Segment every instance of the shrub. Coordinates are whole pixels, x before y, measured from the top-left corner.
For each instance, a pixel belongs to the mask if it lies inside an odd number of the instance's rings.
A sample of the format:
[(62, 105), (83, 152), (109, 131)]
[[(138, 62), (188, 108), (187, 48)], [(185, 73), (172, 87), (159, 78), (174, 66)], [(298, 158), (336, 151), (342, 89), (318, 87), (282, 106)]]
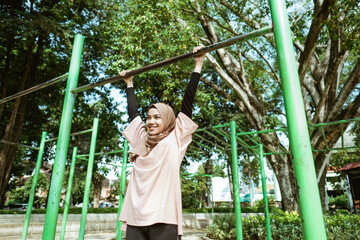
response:
[[(264, 213), (264, 207), (260, 207), (256, 206), (254, 207), (242, 207), (241, 210), (242, 213)], [(193, 208), (189, 209), (183, 209), (183, 213), (210, 213), (212, 212), (212, 208), (198, 208), (196, 209)], [(225, 207), (218, 207), (214, 208), (214, 213), (235, 213), (235, 208)], [(272, 212), (276, 212), (277, 207), (269, 207), (269, 211)]]
[(350, 207), (347, 195), (345, 194), (337, 196), (335, 198), (331, 197), (329, 197), (329, 208), (332, 209), (349, 209)]
[[(360, 239), (360, 217), (359, 215), (337, 212), (335, 214), (327, 215), (325, 218), (325, 222), (327, 235), (327, 239), (332, 240), (336, 239), (339, 240), (347, 240)], [(277, 213), (271, 215), (271, 231), (273, 240), (299, 240), (303, 239), (301, 225), (301, 217), (295, 212), (290, 213), (279, 210)], [(220, 240), (236, 240), (236, 233), (235, 214), (227, 214), (225, 215), (219, 215), (214, 217), (214, 224), (207, 228), (206, 233), (209, 238)], [(265, 216), (250, 216), (242, 219), (242, 224), (243, 240), (255, 240), (266, 239), (266, 235)]]
[[(116, 213), (118, 212), (118, 208), (88, 208), (87, 213), (100, 213), (98, 214), (107, 213)], [(26, 211), (8, 210), (0, 210), (0, 214), (26, 214)], [(69, 208), (68, 214), (81, 214), (82, 212), (82, 208), (72, 207), (73, 208)], [(34, 209), (36, 210), (32, 210), (32, 214), (44, 214), (46, 213), (46, 209)], [(63, 214), (64, 208), (60, 208), (59, 210), (59, 214)]]

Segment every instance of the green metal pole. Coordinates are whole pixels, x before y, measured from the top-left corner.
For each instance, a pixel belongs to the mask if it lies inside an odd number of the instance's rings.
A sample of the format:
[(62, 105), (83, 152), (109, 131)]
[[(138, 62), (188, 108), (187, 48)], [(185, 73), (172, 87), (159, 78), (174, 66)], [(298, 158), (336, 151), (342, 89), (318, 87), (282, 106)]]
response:
[(26, 239), (32, 210), (35, 194), (36, 187), (41, 166), (43, 154), (45, 146), (45, 142), (47, 134), (47, 132), (42, 132), (42, 133), (39, 150), (36, 163), (35, 170), (33, 177), (32, 185), (30, 194), (27, 208), (26, 215), (23, 228), (22, 235), (21, 239), (24, 240)]
[(61, 231), (60, 240), (63, 240), (65, 236), (66, 226), (68, 214), (69, 207), (71, 194), (72, 190), (73, 176), (74, 176), (76, 161), (77, 152), (78, 148), (74, 146), (73, 151), (71, 165), (69, 174), (68, 185), (66, 193), (64, 209), (62, 221), (62, 226)]
[(283, 91), (286, 114), (291, 148), (294, 159), (293, 164), (295, 175), (299, 189), (299, 194), (301, 215), (303, 222), (302, 226), (304, 238), (308, 240), (319, 240), (326, 239), (326, 235), (325, 226), (314, 164), (308, 129), (303, 102), (296, 60), (295, 59), (294, 49), (284, 0), (270, 0), (270, 6), (272, 19), (274, 27), (274, 32)]
[(231, 140), (232, 156), (233, 176), (234, 192), (234, 196), (236, 220), (236, 226), (237, 240), (241, 240), (243, 239), (242, 230), (241, 207), (239, 188), (238, 159), (237, 149), (236, 132), (236, 125), (235, 121), (231, 121), (230, 124)]
[(122, 233), (121, 229), (122, 223), (119, 219), (124, 200), (126, 185), (126, 173), (128, 154), (128, 144), (127, 140), (124, 141), (123, 152), (122, 169), (121, 173), (120, 184), (119, 201), (118, 206), (117, 227), (116, 234), (116, 240), (121, 240), (122, 238)]
[(71, 89), (76, 88), (78, 80), (84, 37), (80, 35), (76, 35), (75, 37), (70, 66), (69, 73), (64, 101), (60, 126), (53, 168), (46, 213), (43, 233), (42, 240), (55, 239), (56, 228), (62, 187), (66, 160), (73, 112), (75, 99), (75, 95), (71, 93)]
[(197, 208), (196, 197), (197, 184), (197, 180), (196, 178), (192, 178), (194, 181), (194, 197), (195, 203), (194, 216), (194, 220), (195, 230), (197, 230), (197, 216), (196, 212)]
[(213, 191), (213, 176), (211, 176), (211, 198), (212, 204), (211, 202), (212, 206), (212, 224), (214, 224), (214, 206)]
[(93, 122), (93, 128), (90, 147), (88, 165), (87, 170), (87, 174), (85, 186), (84, 196), (82, 209), (82, 213), (80, 226), (79, 235), (79, 240), (84, 240), (86, 220), (89, 197), (91, 184), (93, 169), (95, 154), (96, 146), (97, 134), (98, 130), (99, 120), (98, 118), (95, 118)]
[(266, 225), (267, 239), (270, 240), (271, 240), (271, 231), (270, 220), (268, 204), (267, 191), (266, 185), (265, 168), (263, 156), (263, 145), (261, 144), (259, 144), (259, 158), (261, 173), (262, 190), (263, 194), (264, 201), (265, 215)]

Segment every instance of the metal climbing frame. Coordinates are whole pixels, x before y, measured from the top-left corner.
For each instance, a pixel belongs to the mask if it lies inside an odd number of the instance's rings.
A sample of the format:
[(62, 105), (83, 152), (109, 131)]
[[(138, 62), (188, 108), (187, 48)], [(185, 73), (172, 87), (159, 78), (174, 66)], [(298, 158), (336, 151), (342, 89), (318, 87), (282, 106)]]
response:
[[(292, 152), (294, 158), (293, 162), (295, 174), (299, 188), (301, 215), (303, 222), (303, 231), (305, 239), (318, 240), (325, 240), (326, 236), (324, 220), (322, 212), (312, 153), (304, 109), (303, 105), (297, 103), (302, 102), (301, 91), (293, 46), (286, 8), (284, 0), (269, 0), (275, 39), (283, 90), (285, 107), (290, 141)], [(55, 235), (63, 180), (70, 132), (75, 99), (75, 93), (90, 89), (111, 82), (121, 80), (119, 76), (104, 80), (97, 83), (77, 88), (84, 37), (76, 34), (73, 47), (64, 102), (54, 163), (48, 202), (48, 207), (46, 212), (43, 236), (44, 240), (54, 239)], [(163, 61), (129, 72), (127, 76), (133, 75), (163, 66), (220, 48), (230, 45), (240, 40), (246, 40), (256, 36), (261, 36), (271, 31), (271, 27), (267, 27), (239, 37), (233, 41), (226, 41), (213, 44), (194, 54), (188, 54)], [(236, 130), (236, 126), (233, 122), (231, 125), (232, 152), (233, 159), (237, 160), (236, 136), (233, 134)], [(238, 177), (235, 171), (237, 168), (237, 163), (233, 163), (234, 177)], [(237, 229), (238, 239), (242, 238), (241, 230)], [(240, 208), (236, 208), (237, 214), (241, 213)], [(239, 199), (239, 194), (235, 192), (235, 198)], [(238, 183), (238, 179), (233, 180)]]
[(238, 156), (238, 150), (250, 149), (248, 150), (252, 154), (256, 154), (259, 159), (261, 170), (261, 176), (263, 192), (263, 196), (265, 205), (264, 213), (265, 211), (267, 239), (271, 239), (270, 220), (268, 205), (266, 185), (265, 174), (265, 170), (263, 162), (263, 147), (261, 142), (254, 147), (240, 140), (237, 134), (237, 127), (235, 121), (231, 121), (230, 123), (216, 126), (199, 129), (194, 133), (193, 143), (190, 146), (188, 151), (190, 156), (195, 153), (206, 151), (218, 153), (231, 157), (232, 167), (232, 174), (234, 189), (234, 199), (235, 207), (236, 227), (237, 239), (243, 239), (241, 212), (240, 190), (239, 183), (240, 182), (238, 164), (239, 157)]
[[(193, 135), (193, 140), (189, 148), (187, 155), (191, 157), (198, 153), (204, 153), (204, 151), (227, 155), (232, 158), (234, 190), (235, 197), (236, 223), (237, 233), (238, 239), (242, 239), (241, 204), (237, 197), (239, 189), (237, 171), (238, 155), (238, 151), (242, 151), (243, 154), (248, 154), (258, 158), (260, 165), (261, 176), (263, 195), (265, 206), (265, 212), (267, 239), (271, 239), (270, 217), (269, 215), (265, 175), (264, 156), (292, 154), (290, 147), (287, 142), (289, 138), (289, 129), (285, 127), (277, 129), (271, 129), (260, 131), (242, 131), (233, 120), (230, 124), (225, 124), (199, 129)], [(309, 125), (309, 133), (316, 133), (320, 135), (322, 144), (317, 145), (318, 148), (312, 146), (312, 152), (318, 152), (360, 149), (360, 145), (354, 144), (353, 146), (345, 145), (345, 129), (350, 125), (360, 122), (360, 118), (353, 119), (343, 120), (332, 122)], [(326, 137), (326, 133), (330, 128), (340, 129), (339, 145), (329, 147)], [(274, 136), (281, 137), (282, 141), (275, 141), (277, 145), (270, 147), (263, 145), (261, 135), (266, 135), (266, 138), (275, 140)], [(303, 219), (304, 212), (300, 215)]]
[[(40, 171), (42, 160), (43, 155), (46, 143), (52, 141), (57, 140), (57, 138), (47, 139), (46, 140), (47, 132), (42, 132), (42, 138), (41, 136), (40, 146), (37, 148), (32, 147), (31, 149), (39, 150), (38, 153), (32, 185), (29, 198), (27, 211), (26, 212), (26, 216), (24, 222), (22, 234), (21, 238), (22, 240), (26, 239), (28, 231), (28, 226), (29, 226), (32, 209), (35, 195), (35, 191)], [(75, 163), (74, 159), (73, 158), (69, 179), (70, 192), (68, 187), (69, 194), (67, 193), (65, 204), (63, 223), (61, 234), (62, 239), (63, 239), (65, 232), (66, 223), (68, 207), (70, 197), (72, 180)], [(90, 132), (94, 133), (92, 135), (91, 141), (93, 145), (90, 149), (90, 153), (94, 151), (95, 147), (94, 143), (96, 143), (96, 136), (98, 129), (98, 120), (96, 117), (94, 120), (93, 128), (88, 130), (83, 131), (70, 134), (70, 136), (76, 136)], [(76, 155), (77, 148), (75, 146), (74, 150)], [(19, 146), (25, 147), (29, 147), (31, 146), (21, 145)], [(91, 184), (91, 177), (90, 182)]]
[[(96, 83), (77, 88), (77, 84), (80, 66), (82, 49), (84, 38), (80, 35), (75, 35), (74, 46), (70, 65), (69, 74), (65, 96), (57, 146), (53, 170), (55, 174), (52, 175), (51, 185), (50, 189), (48, 202), (51, 206), (47, 210), (45, 220), (43, 235), (43, 239), (54, 239), (56, 231), (56, 226), (59, 209), (60, 196), (61, 192), (61, 188), (63, 180), (65, 163), (64, 158), (66, 158), (69, 135), (71, 124), (72, 112), (74, 108), (75, 96), (76, 93), (94, 88), (94, 87), (99, 86), (122, 79), (122, 77), (118, 76), (100, 81)], [(271, 31), (271, 27), (267, 27), (262, 29), (221, 42), (213, 44), (204, 48), (200, 51), (196, 53), (189, 53), (163, 61), (129, 72), (127, 76), (138, 74), (147, 71), (174, 63), (178, 61), (193, 57), (220, 48), (231, 45), (237, 41), (243, 41), (255, 37), (263, 35)], [(117, 230), (120, 236), (119, 223)]]

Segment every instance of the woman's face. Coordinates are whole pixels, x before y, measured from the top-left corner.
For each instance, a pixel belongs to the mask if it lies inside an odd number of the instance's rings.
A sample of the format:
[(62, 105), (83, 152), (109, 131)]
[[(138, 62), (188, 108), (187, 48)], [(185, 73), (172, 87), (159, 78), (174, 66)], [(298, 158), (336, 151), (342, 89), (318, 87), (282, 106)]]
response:
[(149, 135), (156, 135), (164, 131), (164, 125), (163, 121), (159, 112), (156, 108), (150, 108), (146, 119), (146, 125)]

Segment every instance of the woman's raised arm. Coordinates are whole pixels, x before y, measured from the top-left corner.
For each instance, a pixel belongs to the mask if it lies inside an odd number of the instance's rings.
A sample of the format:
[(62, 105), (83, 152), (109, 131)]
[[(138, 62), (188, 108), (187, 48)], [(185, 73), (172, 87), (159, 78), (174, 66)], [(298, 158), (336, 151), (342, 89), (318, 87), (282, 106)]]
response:
[[(192, 74), (186, 90), (183, 99), (181, 108), (181, 112), (185, 113), (190, 119), (192, 116), (192, 112), (194, 99), (200, 77), (200, 75), (203, 64), (205, 57), (206, 54), (205, 54), (195, 57), (194, 56), (195, 65), (194, 70)], [(196, 52), (203, 48), (202, 46), (198, 46), (193, 49), (193, 52)]]
[[(134, 91), (133, 78), (133, 76), (131, 76), (127, 78), (124, 78), (124, 82), (127, 84), (127, 89), (126, 89), (128, 108), (128, 113), (130, 120), (130, 122), (136, 117), (140, 115), (138, 111), (138, 105)], [(120, 73), (120, 75), (124, 77), (128, 71), (125, 70)]]

